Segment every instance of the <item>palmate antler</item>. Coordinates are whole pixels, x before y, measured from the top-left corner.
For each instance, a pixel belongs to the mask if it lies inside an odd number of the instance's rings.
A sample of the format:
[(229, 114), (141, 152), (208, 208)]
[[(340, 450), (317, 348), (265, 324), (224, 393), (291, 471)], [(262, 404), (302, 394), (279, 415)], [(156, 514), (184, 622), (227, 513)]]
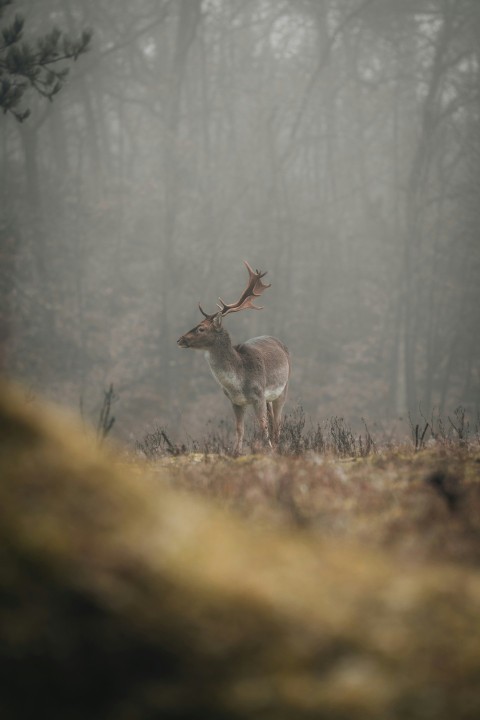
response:
[[(259, 310), (263, 308), (253, 304), (254, 299), (260, 296), (266, 289), (270, 287), (270, 284), (263, 284), (262, 279), (267, 273), (258, 270), (254, 271), (246, 260), (244, 262), (249, 274), (249, 280), (246, 288), (237, 302), (230, 304), (225, 303), (220, 297), (218, 305), (221, 315), (225, 316), (230, 313), (240, 311), (246, 309), (254, 309)], [(205, 313), (199, 303), (199, 309), (206, 318), (212, 319), (215, 315), (209, 315)]]

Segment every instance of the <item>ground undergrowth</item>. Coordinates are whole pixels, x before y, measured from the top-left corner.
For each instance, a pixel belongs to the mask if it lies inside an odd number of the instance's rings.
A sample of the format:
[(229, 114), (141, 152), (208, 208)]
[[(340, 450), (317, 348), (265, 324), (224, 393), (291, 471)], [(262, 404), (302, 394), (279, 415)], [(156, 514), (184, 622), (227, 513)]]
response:
[[(367, 457), (380, 451), (393, 450), (400, 445), (408, 445), (414, 452), (430, 447), (457, 448), (480, 447), (480, 413), (471, 419), (461, 405), (444, 418), (433, 410), (428, 418), (420, 409), (417, 418), (399, 419), (401, 427), (393, 426), (389, 430), (375, 425), (373, 432), (366, 420), (362, 418), (361, 427), (353, 429), (343, 417), (335, 416), (315, 422), (308, 418), (301, 406), (297, 406), (284, 418), (276, 453), (280, 455), (297, 457), (311, 452), (343, 458), (354, 458)], [(170, 429), (165, 426), (159, 426), (148, 432), (136, 442), (136, 450), (150, 460), (164, 456), (175, 456), (199, 453), (228, 456), (232, 454), (234, 431), (231, 424), (222, 420), (215, 426), (210, 426), (202, 438), (187, 437), (180, 442), (173, 439)], [(244, 445), (254, 452), (261, 447), (260, 439), (251, 429), (247, 431)]]

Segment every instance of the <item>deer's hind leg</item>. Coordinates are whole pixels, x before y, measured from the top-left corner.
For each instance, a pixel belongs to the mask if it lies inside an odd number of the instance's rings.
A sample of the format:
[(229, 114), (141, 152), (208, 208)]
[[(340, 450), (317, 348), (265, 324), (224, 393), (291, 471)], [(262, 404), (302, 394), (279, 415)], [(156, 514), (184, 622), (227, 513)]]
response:
[(281, 395), (275, 400), (270, 403), (271, 407), (272, 431), (272, 436), (274, 445), (278, 444), (282, 422), (282, 412), (287, 397), (288, 387), (288, 382)]
[(274, 417), (273, 413), (272, 402), (267, 402), (267, 413), (268, 419), (269, 435), (270, 437), (274, 437)]

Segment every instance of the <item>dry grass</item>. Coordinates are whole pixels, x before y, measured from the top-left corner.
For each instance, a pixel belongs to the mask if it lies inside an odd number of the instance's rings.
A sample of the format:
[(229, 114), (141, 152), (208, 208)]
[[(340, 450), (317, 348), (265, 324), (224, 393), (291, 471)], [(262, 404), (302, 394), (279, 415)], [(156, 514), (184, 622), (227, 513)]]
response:
[(352, 541), (366, 547), (382, 549), (412, 562), (440, 561), (475, 565), (480, 562), (480, 450), (451, 445), (415, 452), (409, 447), (379, 452), (366, 458), (340, 459), (336, 457), (311, 454), (298, 458), (254, 455), (234, 459), (222, 456), (199, 454), (163, 458), (150, 463), (150, 470), (160, 482), (185, 491), (212, 499), (218, 506), (233, 511), (261, 527), (296, 528), (308, 533), (312, 540), (326, 538)]

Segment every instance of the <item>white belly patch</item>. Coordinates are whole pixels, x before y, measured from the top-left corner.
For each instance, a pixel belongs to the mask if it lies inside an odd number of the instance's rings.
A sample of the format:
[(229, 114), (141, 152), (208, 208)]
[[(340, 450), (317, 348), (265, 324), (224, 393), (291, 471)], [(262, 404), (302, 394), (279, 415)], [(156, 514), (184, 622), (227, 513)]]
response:
[(275, 400), (281, 395), (285, 388), (285, 385), (282, 385), (276, 388), (270, 388), (266, 389), (265, 393), (265, 397), (267, 402), (271, 402)]

